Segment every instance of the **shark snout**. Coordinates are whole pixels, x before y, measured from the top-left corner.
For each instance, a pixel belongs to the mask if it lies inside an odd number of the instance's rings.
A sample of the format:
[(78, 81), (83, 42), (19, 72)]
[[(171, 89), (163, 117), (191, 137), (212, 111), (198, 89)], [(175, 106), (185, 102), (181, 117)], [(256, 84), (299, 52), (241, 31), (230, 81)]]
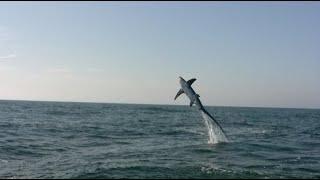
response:
[(179, 83), (182, 85), (185, 81), (180, 75), (179, 78)]

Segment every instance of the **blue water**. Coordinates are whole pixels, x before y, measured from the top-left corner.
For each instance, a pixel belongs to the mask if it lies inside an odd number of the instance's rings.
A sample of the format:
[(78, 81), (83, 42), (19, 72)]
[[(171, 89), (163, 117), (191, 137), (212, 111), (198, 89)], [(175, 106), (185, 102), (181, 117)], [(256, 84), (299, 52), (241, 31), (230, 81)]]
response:
[(320, 110), (303, 109), (251, 108), (229, 107), (210, 107), (206, 108), (216, 119), (224, 129), (228, 138), (229, 143), (208, 144), (208, 133), (202, 118), (197, 109), (184, 106), (145, 105), (47, 102), (15, 101), (0, 101), (0, 178), (320, 178)]

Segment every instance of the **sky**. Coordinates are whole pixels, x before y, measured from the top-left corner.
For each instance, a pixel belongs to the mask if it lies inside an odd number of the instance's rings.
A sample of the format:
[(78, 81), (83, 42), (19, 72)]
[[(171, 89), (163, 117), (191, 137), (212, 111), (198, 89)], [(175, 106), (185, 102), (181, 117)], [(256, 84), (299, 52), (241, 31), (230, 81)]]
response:
[(320, 108), (320, 2), (314, 2), (0, 2), (0, 99), (17, 100), (67, 101), (86, 102), (129, 103), (188, 105), (190, 100), (185, 96), (181, 96), (175, 102), (173, 99), (180, 87), (177, 77), (181, 76), (186, 79), (197, 78), (192, 86), (199, 95), (204, 105), (217, 106), (281, 107), (298, 108)]

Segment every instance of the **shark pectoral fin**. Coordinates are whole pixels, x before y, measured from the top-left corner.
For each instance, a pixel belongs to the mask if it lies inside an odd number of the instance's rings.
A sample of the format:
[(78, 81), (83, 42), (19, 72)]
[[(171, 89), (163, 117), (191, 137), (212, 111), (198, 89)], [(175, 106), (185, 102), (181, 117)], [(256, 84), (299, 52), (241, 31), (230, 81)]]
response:
[(187, 81), (187, 82), (191, 87), (192, 83), (197, 79), (194, 78)]
[(175, 101), (177, 98), (177, 97), (184, 93), (183, 89), (180, 89), (176, 95), (174, 99)]
[(190, 101), (189, 107), (190, 106), (191, 107), (194, 103), (194, 101)]

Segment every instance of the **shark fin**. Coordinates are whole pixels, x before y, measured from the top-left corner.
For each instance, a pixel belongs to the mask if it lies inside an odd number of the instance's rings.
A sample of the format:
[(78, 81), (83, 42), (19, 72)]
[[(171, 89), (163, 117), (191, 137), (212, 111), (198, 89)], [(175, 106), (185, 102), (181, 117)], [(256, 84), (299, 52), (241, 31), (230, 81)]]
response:
[(174, 99), (175, 101), (178, 97), (179, 96), (184, 93), (183, 89), (180, 89), (176, 95)]
[(194, 101), (190, 101), (189, 107), (190, 106), (191, 107), (194, 103)]
[(197, 79), (194, 78), (187, 81), (187, 82), (191, 87), (192, 83)]

